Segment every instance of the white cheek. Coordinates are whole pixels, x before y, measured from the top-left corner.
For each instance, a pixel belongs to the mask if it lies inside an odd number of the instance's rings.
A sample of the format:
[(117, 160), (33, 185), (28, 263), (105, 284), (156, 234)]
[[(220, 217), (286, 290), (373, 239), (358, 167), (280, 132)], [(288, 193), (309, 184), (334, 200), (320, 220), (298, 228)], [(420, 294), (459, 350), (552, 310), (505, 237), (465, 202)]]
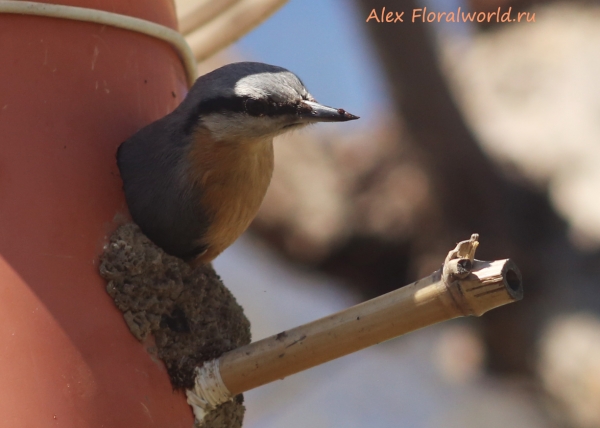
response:
[(215, 139), (220, 140), (229, 140), (236, 139), (240, 140), (270, 137), (280, 134), (285, 123), (284, 119), (276, 119), (265, 117), (256, 117), (243, 114), (234, 114), (230, 115), (218, 114), (212, 114), (202, 118), (202, 122), (206, 128), (208, 128)]

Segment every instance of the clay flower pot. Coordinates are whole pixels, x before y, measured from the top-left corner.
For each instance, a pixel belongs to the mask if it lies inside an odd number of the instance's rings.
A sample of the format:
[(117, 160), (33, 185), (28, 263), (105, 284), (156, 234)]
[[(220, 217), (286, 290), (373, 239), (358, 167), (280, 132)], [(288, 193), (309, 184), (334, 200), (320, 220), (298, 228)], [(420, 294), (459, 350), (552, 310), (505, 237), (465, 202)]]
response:
[[(185, 95), (187, 88), (183, 66), (175, 51), (164, 42), (133, 32), (95, 24), (40, 17), (0, 14), (0, 299), (0, 410), (2, 426), (25, 427), (192, 427), (193, 415), (182, 393), (174, 392), (162, 363), (152, 360), (146, 350), (128, 331), (121, 314), (105, 291), (106, 283), (98, 274), (98, 258), (110, 232), (116, 228), (115, 215), (127, 215), (114, 155), (119, 144), (144, 125), (172, 111)], [(61, 3), (136, 16), (176, 29), (174, 8), (170, 0), (70, 0)]]

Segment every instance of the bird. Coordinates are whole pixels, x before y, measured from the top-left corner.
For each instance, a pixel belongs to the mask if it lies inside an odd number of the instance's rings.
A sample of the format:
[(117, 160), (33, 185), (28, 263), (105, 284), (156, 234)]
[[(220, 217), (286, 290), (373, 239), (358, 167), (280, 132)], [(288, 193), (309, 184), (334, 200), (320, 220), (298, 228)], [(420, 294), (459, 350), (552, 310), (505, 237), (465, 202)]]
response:
[(317, 102), (297, 75), (284, 68), (257, 62), (235, 62), (198, 77), (183, 101), (172, 112), (142, 128), (118, 147), (117, 164), (122, 179), (125, 198), (132, 219), (149, 239), (167, 253), (185, 260), (195, 266), (209, 263), (234, 242), (248, 227), (256, 215), (270, 183), (274, 166), (273, 137), (319, 122), (343, 122), (360, 118), (341, 109), (328, 107)]

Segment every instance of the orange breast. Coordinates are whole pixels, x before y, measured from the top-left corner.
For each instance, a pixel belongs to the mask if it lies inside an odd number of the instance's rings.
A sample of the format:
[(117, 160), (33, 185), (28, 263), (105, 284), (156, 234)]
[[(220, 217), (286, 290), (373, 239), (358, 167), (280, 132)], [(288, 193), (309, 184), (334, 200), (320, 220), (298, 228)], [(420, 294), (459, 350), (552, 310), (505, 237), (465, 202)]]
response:
[(212, 141), (207, 131), (201, 128), (198, 132), (196, 141), (190, 152), (190, 156), (195, 184), (201, 187), (203, 196), (202, 205), (211, 220), (208, 230), (200, 244), (209, 246), (207, 251), (198, 258), (198, 262), (205, 263), (209, 262), (235, 241), (248, 227), (256, 215), (270, 182), (273, 170), (273, 151), (272, 140), (246, 141), (242, 142)]

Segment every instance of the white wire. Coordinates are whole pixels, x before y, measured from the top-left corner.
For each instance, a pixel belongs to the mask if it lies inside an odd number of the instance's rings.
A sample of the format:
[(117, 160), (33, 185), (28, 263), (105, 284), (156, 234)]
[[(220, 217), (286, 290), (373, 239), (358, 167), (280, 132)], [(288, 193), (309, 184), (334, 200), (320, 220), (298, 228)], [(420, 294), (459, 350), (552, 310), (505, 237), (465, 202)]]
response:
[(0, 13), (31, 15), (88, 22), (111, 26), (137, 32), (165, 41), (175, 49), (184, 66), (189, 86), (193, 84), (197, 76), (197, 65), (193, 54), (184, 37), (178, 32), (165, 26), (139, 18), (93, 9), (79, 7), (59, 5), (25, 1), (17, 1), (1, 0), (0, 5)]
[(202, 367), (196, 367), (195, 372), (195, 384), (193, 389), (186, 390), (187, 402), (192, 407), (196, 420), (201, 424), (207, 413), (214, 409), (219, 405), (232, 399), (231, 394), (223, 382), (220, 373), (219, 362), (218, 358), (210, 361), (205, 362)]

